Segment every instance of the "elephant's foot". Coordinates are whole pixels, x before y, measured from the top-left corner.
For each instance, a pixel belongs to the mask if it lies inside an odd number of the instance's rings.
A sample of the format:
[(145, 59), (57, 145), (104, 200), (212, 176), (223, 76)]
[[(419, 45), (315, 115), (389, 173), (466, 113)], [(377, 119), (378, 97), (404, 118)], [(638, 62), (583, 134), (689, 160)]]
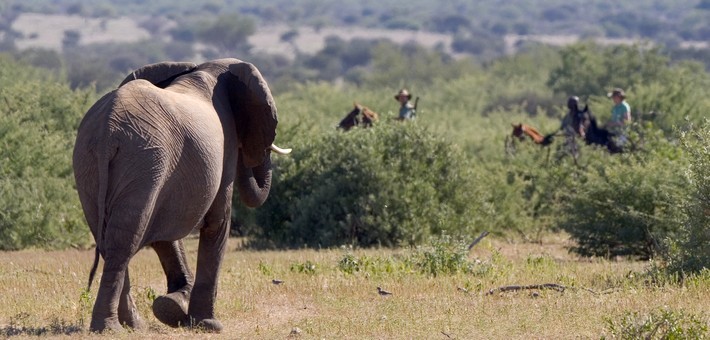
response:
[(105, 318), (92, 317), (90, 327), (90, 331), (96, 333), (111, 332), (120, 333), (125, 332), (119, 321), (117, 316)]
[(118, 319), (120, 324), (131, 328), (135, 330), (143, 330), (147, 328), (146, 323), (142, 319), (139, 314), (135, 305), (129, 294), (122, 302), (119, 306), (118, 313)]
[(221, 322), (216, 319), (203, 319), (198, 321), (193, 319), (192, 322), (192, 328), (202, 331), (212, 333), (220, 333), (224, 327)]
[(189, 319), (187, 314), (188, 306), (188, 296), (183, 292), (180, 291), (157, 297), (154, 301), (152, 307), (155, 317), (161, 322), (169, 326), (174, 327), (185, 326), (189, 325)]
[(126, 319), (122, 318), (119, 318), (120, 324), (124, 325), (131, 328), (135, 330), (143, 330), (147, 329), (147, 326), (145, 322), (137, 314), (136, 314), (131, 317)]

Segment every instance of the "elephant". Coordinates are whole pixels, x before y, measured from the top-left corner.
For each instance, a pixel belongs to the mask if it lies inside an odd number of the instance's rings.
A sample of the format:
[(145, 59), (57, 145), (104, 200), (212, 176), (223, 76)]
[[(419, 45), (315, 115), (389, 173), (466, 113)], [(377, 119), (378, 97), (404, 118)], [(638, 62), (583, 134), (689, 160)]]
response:
[[(88, 284), (90, 290), (100, 257), (105, 261), (90, 325), (91, 331), (101, 332), (105, 330), (122, 331), (124, 325), (136, 329), (145, 328), (145, 321), (139, 316), (130, 292), (129, 261), (143, 247), (150, 246), (156, 251), (167, 280), (167, 293), (156, 298), (152, 305), (153, 314), (159, 321), (173, 327), (194, 327), (211, 332), (220, 332), (223, 327), (214, 314), (219, 270), (229, 232), (233, 188), (236, 184), (240, 199), (249, 207), (258, 207), (265, 202), (271, 186), (271, 152), (288, 153), (290, 149), (281, 149), (273, 144), (276, 134), (277, 112), (274, 100), (266, 82), (254, 64), (231, 58), (202, 63), (168, 62), (147, 65), (129, 74), (119, 87), (100, 98), (86, 113), (79, 126), (73, 153), (73, 166), (77, 190), (85, 217), (96, 242), (95, 257)], [(195, 275), (189, 270), (182, 239), (194, 231), (199, 231), (199, 245)]]

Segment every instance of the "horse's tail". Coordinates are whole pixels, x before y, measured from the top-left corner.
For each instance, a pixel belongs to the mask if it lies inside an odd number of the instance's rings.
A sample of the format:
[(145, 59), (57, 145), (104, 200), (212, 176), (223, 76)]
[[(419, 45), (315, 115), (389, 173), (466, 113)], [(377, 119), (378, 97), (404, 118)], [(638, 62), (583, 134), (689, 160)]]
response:
[(546, 146), (550, 145), (554, 140), (555, 135), (556, 137), (557, 132), (555, 132), (545, 135), (540, 145), (545, 146)]

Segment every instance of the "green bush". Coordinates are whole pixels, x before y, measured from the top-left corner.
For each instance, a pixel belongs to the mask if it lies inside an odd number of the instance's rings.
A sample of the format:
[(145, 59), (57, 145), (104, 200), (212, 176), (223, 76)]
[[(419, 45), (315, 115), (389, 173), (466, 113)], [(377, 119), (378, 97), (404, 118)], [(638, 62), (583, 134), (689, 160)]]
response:
[(445, 231), (450, 234), (472, 233), (477, 209), (481, 204), (474, 188), (468, 163), (461, 153), (449, 143), (431, 134), (415, 123), (396, 124), (381, 124), (371, 129), (356, 129), (347, 133), (332, 132), (296, 145), (294, 153), (290, 157), (277, 159), (272, 190), (269, 200), (256, 214), (259, 227), (252, 231), (253, 245), (286, 247), (333, 247), (347, 244), (361, 246), (390, 246), (418, 244), (432, 235), (438, 235)]
[(75, 189), (71, 161), (71, 157), (75, 134), (81, 115), (94, 100), (93, 91), (71, 91), (68, 85), (51, 80), (39, 80), (43, 78), (36, 70), (0, 57), (0, 193), (0, 250), (15, 250), (30, 247), (55, 248), (78, 247), (87, 246), (91, 239)]
[(684, 135), (682, 146), (690, 156), (690, 166), (687, 172), (690, 178), (692, 196), (686, 207), (688, 218), (678, 238), (669, 240), (670, 250), (669, 255), (669, 271), (680, 274), (700, 272), (704, 268), (710, 268), (710, 228), (710, 121), (706, 120), (704, 124)]
[(430, 246), (423, 247), (419, 247), (412, 257), (412, 261), (422, 274), (433, 276), (435, 277), (444, 274), (469, 273), (473, 272), (475, 263), (468, 259), (469, 250), (465, 243), (460, 241), (456, 241), (446, 235), (433, 240)]
[(612, 87), (622, 87), (627, 88), (655, 81), (663, 82), (674, 79), (669, 65), (670, 60), (658, 48), (638, 45), (628, 46), (620, 45), (601, 47), (592, 43), (580, 43), (565, 47), (560, 52), (562, 63), (549, 74), (548, 87), (557, 93), (568, 95), (577, 95), (582, 98), (592, 95), (606, 94)]
[[(610, 318), (606, 319), (608, 329), (612, 337), (623, 339), (702, 339), (706, 337), (708, 333), (708, 325), (704, 316), (685, 312), (682, 310), (676, 311), (664, 308), (643, 315), (638, 312), (627, 312), (618, 320)], [(607, 339), (603, 335), (602, 339)]]
[(582, 255), (591, 256), (608, 256), (627, 255), (649, 258), (661, 249), (659, 247), (663, 239), (674, 236), (678, 231), (685, 215), (684, 206), (687, 199), (688, 180), (682, 173), (686, 163), (685, 158), (672, 151), (673, 146), (666, 142), (648, 147), (653, 151), (610, 156), (605, 151), (597, 150), (599, 154), (596, 160), (586, 165), (586, 170), (578, 174), (578, 186), (566, 193), (562, 208), (565, 213), (560, 216), (560, 226), (570, 234), (577, 244), (572, 250)]

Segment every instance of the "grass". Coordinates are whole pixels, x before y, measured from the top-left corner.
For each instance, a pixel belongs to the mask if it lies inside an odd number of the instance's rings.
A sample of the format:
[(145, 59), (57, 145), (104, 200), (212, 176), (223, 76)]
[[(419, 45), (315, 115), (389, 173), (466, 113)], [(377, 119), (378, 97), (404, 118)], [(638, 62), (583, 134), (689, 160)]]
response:
[[(240, 249), (241, 239), (231, 239), (221, 273), (217, 315), (226, 328), (222, 335), (200, 335), (212, 338), (417, 338), (441, 339), (456, 338), (590, 338), (611, 337), (610, 320), (622, 319), (633, 313), (646, 315), (659, 309), (692, 315), (707, 323), (707, 303), (710, 299), (710, 278), (707, 274), (684, 284), (649, 283), (648, 264), (620, 259), (613, 261), (577, 257), (568, 253), (566, 247), (571, 245), (564, 235), (549, 235), (540, 243), (521, 243), (488, 237), (477, 245), (467, 257), (472, 270), (434, 276), (423, 274), (407, 261), (417, 258), (418, 251), (411, 249), (350, 250), (346, 249), (260, 252)], [(25, 251), (0, 253), (0, 336), (23, 335), (57, 336), (77, 338), (94, 338), (87, 330), (96, 287), (88, 296), (82, 294), (94, 251)], [(117, 336), (121, 338), (193, 338), (193, 331), (169, 328), (159, 323), (150, 312), (151, 299), (165, 291), (165, 282), (157, 257), (151, 250), (143, 250), (131, 262), (132, 290), (141, 314), (148, 322), (149, 330)], [(527, 290), (486, 294), (491, 289), (509, 285), (524, 285), (554, 283), (570, 287), (563, 292), (552, 290)], [(371, 263), (362, 270), (343, 270), (342, 259), (365, 259)], [(194, 265), (197, 243), (194, 238), (186, 242), (190, 260)], [(377, 285), (391, 292), (392, 296), (382, 297), (377, 294)], [(274, 285), (272, 279), (284, 280), (284, 284)], [(290, 334), (296, 327), (299, 334)]]

